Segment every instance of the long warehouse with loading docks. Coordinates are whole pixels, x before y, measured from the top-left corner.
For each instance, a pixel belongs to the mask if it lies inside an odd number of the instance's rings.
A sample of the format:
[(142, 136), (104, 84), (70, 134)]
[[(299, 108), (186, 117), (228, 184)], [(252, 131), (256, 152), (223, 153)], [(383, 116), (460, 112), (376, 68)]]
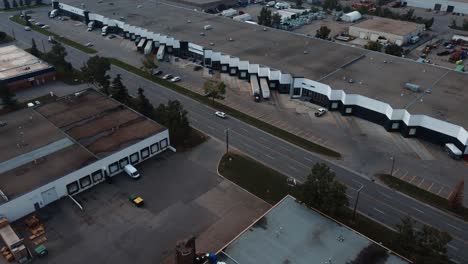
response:
[(63, 197), (72, 196), (88, 189), (120, 173), (127, 164), (134, 165), (170, 149), (169, 133), (166, 128), (141, 115), (112, 99), (92, 89), (87, 89), (32, 108), (23, 109), (1, 116), (0, 137), (0, 182), (0, 215), (12, 222)]
[[(101, 26), (110, 26), (112, 30), (132, 39), (141, 38), (151, 39), (157, 47), (164, 45), (163, 49), (159, 48), (157, 58), (161, 59), (159, 51), (182, 57), (192, 57), (202, 60), (205, 66), (249, 81), (251, 75), (267, 79), (269, 89), (284, 93), (288, 93), (294, 98), (302, 98), (335, 111), (339, 111), (344, 115), (354, 115), (381, 125), (388, 131), (398, 132), (407, 137), (419, 137), (441, 145), (452, 143), (468, 159), (468, 121), (463, 114), (468, 109), (466, 88), (464, 84), (468, 82), (468, 76), (458, 72), (380, 53), (313, 38), (289, 32), (268, 28), (161, 3), (155, 8), (135, 8), (134, 2), (127, 0), (115, 0), (114, 6), (102, 5), (93, 1), (63, 0), (53, 3), (53, 9), (58, 9), (64, 14), (72, 14), (87, 22), (93, 20)], [(118, 9), (119, 16), (125, 18), (125, 22), (112, 18)], [(420, 89), (406, 89), (408, 83), (417, 85)], [(88, 10), (83, 10), (78, 8), (83, 2)], [(185, 19), (174, 19), (175, 13)]]

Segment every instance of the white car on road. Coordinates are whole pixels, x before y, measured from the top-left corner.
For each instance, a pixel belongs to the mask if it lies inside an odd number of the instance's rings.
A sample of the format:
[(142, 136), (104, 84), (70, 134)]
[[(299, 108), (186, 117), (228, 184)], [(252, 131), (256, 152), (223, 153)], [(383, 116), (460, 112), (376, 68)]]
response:
[(217, 111), (216, 110), (215, 115), (221, 118), (225, 119), (227, 116), (224, 112)]
[(27, 31), (31, 31), (31, 28), (27, 26), (23, 28), (25, 29), (23, 30)]
[(172, 79), (169, 80), (174, 83), (182, 80), (181, 79), (179, 76), (175, 76), (177, 77), (173, 77)]
[(320, 117), (324, 115), (327, 111), (327, 109), (321, 108), (320, 108), (314, 113), (316, 117)]
[(163, 76), (162, 79), (167, 80), (171, 80), (169, 79), (173, 78), (173, 75), (171, 74), (167, 74)]

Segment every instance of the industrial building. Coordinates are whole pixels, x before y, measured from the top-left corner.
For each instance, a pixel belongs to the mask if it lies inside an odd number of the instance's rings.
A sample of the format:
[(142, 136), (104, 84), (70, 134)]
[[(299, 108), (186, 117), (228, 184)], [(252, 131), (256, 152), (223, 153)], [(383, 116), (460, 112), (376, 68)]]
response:
[(175, 150), (170, 146), (168, 129), (141, 115), (112, 99), (92, 89), (87, 89), (32, 108), (23, 109), (1, 116), (0, 139), (0, 214), (12, 222), (63, 197), (72, 196), (88, 189), (120, 173), (127, 164), (137, 164), (168, 149)]
[(448, 13), (454, 12), (459, 13), (468, 14), (468, 0), (402, 0), (402, 3), (406, 1), (407, 6), (437, 10), (437, 11), (450, 12)]
[(272, 264), (295, 263), (301, 264), (318, 263), (330, 263), (337, 264), (360, 263), (405, 264), (412, 263), (387, 248), (340, 223), (302, 204), (291, 196), (286, 196), (259, 219), (241, 233), (218, 253), (218, 260), (228, 264), (248, 264), (267, 263)]
[(15, 91), (36, 86), (42, 85), (50, 81), (55, 80), (55, 68), (47, 63), (19, 48), (13, 45), (0, 47), (0, 81), (6, 84), (6, 85), (10, 90)]
[[(88, 11), (77, 8), (83, 1), (73, 0), (63, 0), (59, 3), (54, 1), (53, 7), (61, 12), (79, 14), (85, 22), (94, 21), (100, 26), (107, 26), (124, 37), (133, 40), (143, 38), (153, 41), (154, 46), (164, 50), (169, 56), (190, 57), (203, 61), (204, 66), (248, 81), (251, 75), (266, 79), (271, 92), (288, 93), (293, 98), (300, 98), (328, 108), (332, 111), (338, 111), (344, 115), (353, 115), (380, 124), (388, 131), (401, 133), (404, 137), (417, 137), (442, 145), (452, 142), (468, 159), (468, 120), (462, 114), (468, 110), (466, 105), (468, 76), (462, 73), (385, 54), (318, 39), (281, 30), (277, 30), (161, 3), (157, 8), (135, 8), (133, 0), (114, 0), (115, 6), (102, 5), (90, 0), (83, 0)], [(118, 5), (119, 15), (126, 20), (111, 19), (116, 11)], [(413, 84), (420, 89), (408, 90), (405, 84)], [(175, 13), (185, 19), (173, 19)]]
[(359, 38), (372, 41), (376, 41), (380, 40), (386, 42), (393, 43), (401, 46), (409, 43), (412, 37), (421, 35), (424, 31), (425, 25), (411, 22), (378, 17), (373, 17), (359, 23), (349, 26), (349, 35)]

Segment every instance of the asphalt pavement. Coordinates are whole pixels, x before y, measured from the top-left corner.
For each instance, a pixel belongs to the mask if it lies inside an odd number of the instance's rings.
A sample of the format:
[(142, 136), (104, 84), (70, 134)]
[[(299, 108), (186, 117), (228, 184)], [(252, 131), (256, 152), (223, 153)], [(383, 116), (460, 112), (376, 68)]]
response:
[[(453, 239), (448, 246), (449, 255), (458, 263), (468, 263), (468, 224), (462, 220), (374, 182), (365, 176), (345, 168), (338, 164), (330, 161), (324, 160), (317, 155), (260, 130), (234, 118), (220, 119), (214, 115), (215, 109), (211, 108), (183, 95), (153, 83), (136, 75), (113, 66), (111, 72), (111, 76), (120, 73), (131, 94), (135, 94), (138, 87), (144, 88), (147, 96), (154, 105), (176, 99), (180, 101), (189, 112), (190, 121), (193, 126), (219, 140), (224, 141), (228, 128), (230, 146), (238, 149), (266, 165), (300, 181), (304, 181), (312, 166), (317, 162), (326, 163), (336, 174), (338, 179), (347, 185), (348, 189), (347, 195), (352, 205), (359, 188), (364, 187), (360, 193), (358, 208), (360, 212), (390, 227), (395, 227), (403, 217), (410, 216), (417, 221), (448, 232), (452, 235)], [(24, 48), (30, 46), (31, 38), (35, 39), (41, 49), (43, 44), (46, 50), (50, 48), (46, 37), (36, 32), (25, 32), (23, 27), (8, 20), (9, 13), (2, 13), (0, 17), (0, 28), (7, 33), (14, 30), (18, 45)], [(67, 47), (68, 55), (67, 59), (76, 67), (80, 67), (91, 56), (71, 47)]]

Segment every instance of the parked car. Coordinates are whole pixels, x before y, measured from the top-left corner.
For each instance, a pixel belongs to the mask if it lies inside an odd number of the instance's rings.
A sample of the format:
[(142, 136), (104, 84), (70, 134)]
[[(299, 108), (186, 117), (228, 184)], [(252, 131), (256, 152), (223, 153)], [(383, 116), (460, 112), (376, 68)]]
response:
[(195, 71), (199, 71), (203, 69), (203, 67), (199, 65), (197, 65), (192, 69)]
[(29, 19), (28, 18), (28, 22), (32, 23), (35, 22), (35, 19), (31, 19), (33, 18)]
[(55, 44), (56, 42), (56, 40), (52, 37), (54, 36), (49, 36), (48, 38), (48, 42)]
[(170, 81), (174, 83), (177, 82), (181, 81), (181, 78), (178, 76), (174, 77), (170, 80)]
[(215, 115), (221, 118), (225, 119), (227, 116), (224, 112), (217, 111), (216, 110)]
[(115, 35), (111, 35), (107, 38), (112, 39), (117, 37)]
[(320, 117), (324, 115), (327, 111), (327, 110), (323, 108), (319, 108), (314, 114), (316, 117)]
[(40, 28), (45, 29), (49, 29), (50, 28), (49, 25), (44, 25)]
[(44, 24), (40, 22), (36, 22), (35, 25), (41, 27), (44, 25)]
[(91, 47), (94, 45), (91, 43), (86, 43), (85, 46), (87, 47)]
[(31, 28), (27, 26), (23, 28), (25, 29), (23, 30), (27, 31), (31, 31)]
[(172, 76), (174, 75), (168, 74), (165, 75), (161, 78), (167, 80), (168, 80), (174, 77)]
[(163, 72), (164, 71), (158, 70), (154, 72), (153, 71), (153, 75), (161, 75)]

